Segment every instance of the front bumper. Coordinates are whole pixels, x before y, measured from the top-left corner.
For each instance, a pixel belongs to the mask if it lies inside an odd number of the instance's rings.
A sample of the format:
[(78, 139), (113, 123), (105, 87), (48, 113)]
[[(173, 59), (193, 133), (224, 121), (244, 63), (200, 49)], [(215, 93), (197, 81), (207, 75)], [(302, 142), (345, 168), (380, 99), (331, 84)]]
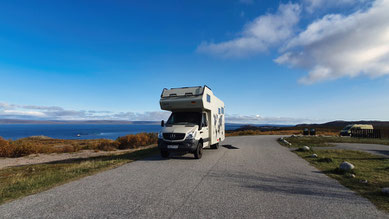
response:
[[(166, 141), (162, 139), (158, 139), (158, 148), (162, 150), (176, 151), (183, 152), (195, 152), (198, 144), (198, 140), (185, 140), (180, 142), (176, 142)], [(178, 148), (176, 149), (168, 149), (168, 145), (178, 145)]]

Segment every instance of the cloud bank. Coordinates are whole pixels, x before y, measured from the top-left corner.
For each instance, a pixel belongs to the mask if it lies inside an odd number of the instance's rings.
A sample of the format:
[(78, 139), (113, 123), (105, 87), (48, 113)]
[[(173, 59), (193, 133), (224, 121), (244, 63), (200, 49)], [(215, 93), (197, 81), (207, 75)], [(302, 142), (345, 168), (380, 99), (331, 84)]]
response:
[(0, 119), (21, 119), (44, 120), (117, 120), (140, 121), (157, 121), (168, 118), (169, 114), (168, 112), (159, 111), (138, 113), (134, 112), (116, 112), (108, 111), (86, 110), (68, 110), (61, 107), (55, 106), (44, 106), (22, 105), (3, 103), (0, 102)]
[[(154, 121), (167, 120), (171, 112), (161, 111), (155, 111), (139, 113), (133, 112), (116, 112), (108, 111), (86, 110), (69, 110), (56, 106), (43, 106), (25, 105), (9, 104), (0, 102), (0, 119), (14, 119), (37, 120), (116, 120), (139, 121)], [(293, 124), (315, 122), (311, 120), (297, 118), (279, 117), (262, 117), (258, 115), (248, 115), (226, 114), (226, 123), (259, 124)]]
[[(274, 61), (279, 64), (285, 65), (296, 68), (305, 70), (309, 73), (298, 81), (307, 84), (347, 77), (351, 78), (363, 75), (374, 78), (389, 74), (389, 0), (376, 0), (367, 8), (360, 6), (360, 9), (349, 14), (328, 14), (316, 20), (308, 22), (305, 28), (298, 26), (301, 16), (301, 8), (313, 11), (321, 7), (332, 5), (345, 5), (358, 4), (352, 0), (325, 1), (321, 0), (304, 0), (302, 4), (281, 4), (276, 13), (260, 16), (243, 28), (242, 36), (225, 42), (215, 43), (203, 43), (197, 48), (199, 52), (226, 57), (246, 56), (263, 52), (272, 47), (278, 48), (279, 55)], [(364, 0), (358, 2), (368, 2)]]

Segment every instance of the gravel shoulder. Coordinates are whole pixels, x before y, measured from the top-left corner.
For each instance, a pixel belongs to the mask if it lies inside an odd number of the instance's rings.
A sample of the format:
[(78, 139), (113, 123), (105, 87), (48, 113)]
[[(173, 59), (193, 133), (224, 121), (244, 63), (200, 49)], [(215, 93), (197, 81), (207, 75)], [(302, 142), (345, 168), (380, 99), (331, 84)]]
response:
[(154, 156), (66, 184), (44, 192), (26, 197), (0, 206), (0, 214), (2, 218), (142, 218), (329, 218), (389, 218), (387, 214), (377, 210), (367, 199), (361, 197), (320, 172), (288, 149), (278, 144), (276, 140), (279, 136), (243, 136), (227, 138), (219, 150), (205, 150), (202, 160), (195, 160), (191, 154), (175, 156), (167, 160)]

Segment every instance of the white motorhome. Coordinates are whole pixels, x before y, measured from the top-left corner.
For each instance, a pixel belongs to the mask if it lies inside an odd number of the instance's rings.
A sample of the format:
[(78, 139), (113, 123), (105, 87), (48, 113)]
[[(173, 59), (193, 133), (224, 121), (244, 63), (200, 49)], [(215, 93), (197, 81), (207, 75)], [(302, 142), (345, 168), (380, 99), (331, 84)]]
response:
[(161, 109), (172, 112), (166, 123), (162, 120), (161, 124), (162, 128), (158, 136), (158, 146), (161, 152), (161, 156), (167, 158), (171, 151), (180, 151), (192, 153), (199, 160), (202, 156), (203, 148), (209, 146), (214, 149), (218, 149), (219, 145), (225, 138), (225, 121), (224, 114), (225, 112), (224, 103), (215, 96), (210, 88), (206, 86), (200, 87), (188, 87), (167, 89), (163, 89), (161, 96), (160, 103)]

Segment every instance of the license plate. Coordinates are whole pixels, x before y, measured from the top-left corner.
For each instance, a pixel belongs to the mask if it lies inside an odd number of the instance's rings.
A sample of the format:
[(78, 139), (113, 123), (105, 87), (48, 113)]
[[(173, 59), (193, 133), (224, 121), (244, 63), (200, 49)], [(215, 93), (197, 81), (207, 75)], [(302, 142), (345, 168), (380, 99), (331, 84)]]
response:
[(178, 145), (168, 145), (167, 148), (170, 149), (178, 149)]

